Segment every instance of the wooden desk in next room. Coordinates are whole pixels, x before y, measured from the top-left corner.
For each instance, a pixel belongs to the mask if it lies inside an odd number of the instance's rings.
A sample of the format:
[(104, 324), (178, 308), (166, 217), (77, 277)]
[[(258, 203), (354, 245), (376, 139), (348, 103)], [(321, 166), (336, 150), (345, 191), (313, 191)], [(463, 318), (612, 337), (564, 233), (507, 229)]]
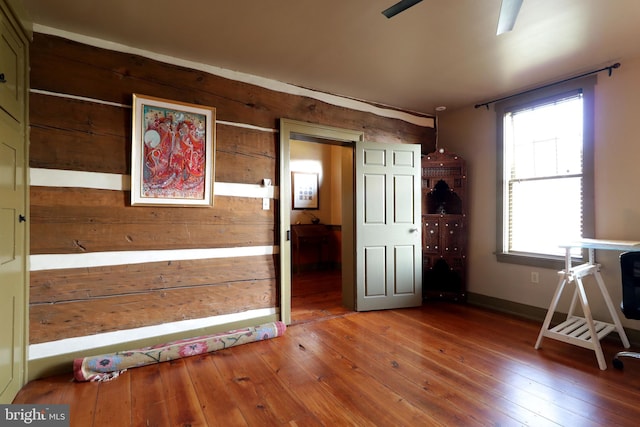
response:
[(315, 254), (316, 264), (320, 265), (328, 262), (328, 245), (330, 241), (330, 230), (328, 226), (321, 224), (297, 224), (292, 226), (292, 237), (294, 269), (298, 273), (301, 268), (301, 252)]

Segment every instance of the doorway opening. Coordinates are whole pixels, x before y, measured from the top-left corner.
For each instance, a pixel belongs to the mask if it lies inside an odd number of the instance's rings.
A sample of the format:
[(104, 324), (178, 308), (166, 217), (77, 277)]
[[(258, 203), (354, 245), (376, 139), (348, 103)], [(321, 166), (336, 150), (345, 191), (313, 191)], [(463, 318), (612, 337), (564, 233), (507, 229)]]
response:
[[(354, 229), (354, 158), (355, 143), (364, 139), (361, 132), (284, 119), (280, 120), (280, 268), (280, 319), (288, 324), (301, 322), (342, 310), (346, 311), (355, 310)], [(292, 177), (293, 172), (318, 173), (317, 205), (300, 205), (295, 210)], [(309, 236), (310, 228), (314, 234), (320, 230), (321, 237)], [(292, 300), (296, 309), (296, 318), (292, 318)], [(307, 237), (300, 238), (300, 228)], [(335, 249), (339, 247), (339, 256)]]
[(292, 205), (290, 213), (291, 241), (291, 318), (292, 324), (296, 324), (347, 313), (352, 310), (346, 308), (342, 302), (342, 206), (343, 200), (342, 175), (352, 169), (353, 147), (337, 141), (314, 138), (295, 134), (290, 141), (290, 153), (289, 160), (292, 178)]

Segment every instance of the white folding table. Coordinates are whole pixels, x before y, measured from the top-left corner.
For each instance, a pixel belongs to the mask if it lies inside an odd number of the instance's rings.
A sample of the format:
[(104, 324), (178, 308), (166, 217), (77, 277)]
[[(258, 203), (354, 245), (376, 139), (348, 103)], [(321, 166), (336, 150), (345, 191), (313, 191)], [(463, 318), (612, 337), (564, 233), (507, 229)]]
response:
[[(535, 346), (536, 349), (540, 348), (543, 338), (547, 337), (595, 351), (598, 364), (601, 370), (606, 370), (607, 364), (602, 351), (600, 340), (613, 331), (617, 332), (625, 348), (629, 348), (630, 344), (600, 273), (600, 265), (595, 263), (594, 250), (640, 251), (640, 242), (615, 240), (583, 239), (577, 242), (561, 246), (565, 249), (565, 269), (558, 272), (560, 279), (546, 316)], [(582, 279), (590, 275), (594, 276), (611, 316), (612, 323), (594, 320), (591, 311)], [(566, 320), (555, 327), (550, 328), (550, 324), (561, 296), (566, 286), (571, 283), (575, 283), (575, 288)], [(571, 249), (576, 247), (587, 248), (589, 253), (588, 262), (572, 267), (571, 262)], [(584, 317), (575, 315), (576, 304), (579, 299)]]

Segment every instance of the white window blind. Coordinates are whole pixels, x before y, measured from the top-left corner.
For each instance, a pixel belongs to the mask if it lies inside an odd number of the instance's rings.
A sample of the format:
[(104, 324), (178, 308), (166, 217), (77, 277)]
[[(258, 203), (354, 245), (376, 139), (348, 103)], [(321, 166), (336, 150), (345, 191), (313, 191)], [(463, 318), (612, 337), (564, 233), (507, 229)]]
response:
[[(504, 149), (503, 182), (504, 210), (503, 247), (510, 253), (526, 253), (544, 255), (565, 255), (559, 244), (582, 238), (583, 222), (582, 202), (583, 186), (583, 96), (579, 93), (505, 112), (503, 125)], [(574, 256), (581, 256), (578, 249)]]

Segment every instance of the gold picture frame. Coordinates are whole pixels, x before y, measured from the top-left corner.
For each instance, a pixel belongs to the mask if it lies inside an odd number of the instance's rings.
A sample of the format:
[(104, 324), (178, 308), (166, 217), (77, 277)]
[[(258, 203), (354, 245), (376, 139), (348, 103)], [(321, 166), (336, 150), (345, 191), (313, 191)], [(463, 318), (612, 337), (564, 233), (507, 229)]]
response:
[(180, 102), (137, 94), (133, 94), (131, 188), (131, 205), (200, 206), (213, 206), (213, 188), (215, 172), (215, 130), (216, 108)]

